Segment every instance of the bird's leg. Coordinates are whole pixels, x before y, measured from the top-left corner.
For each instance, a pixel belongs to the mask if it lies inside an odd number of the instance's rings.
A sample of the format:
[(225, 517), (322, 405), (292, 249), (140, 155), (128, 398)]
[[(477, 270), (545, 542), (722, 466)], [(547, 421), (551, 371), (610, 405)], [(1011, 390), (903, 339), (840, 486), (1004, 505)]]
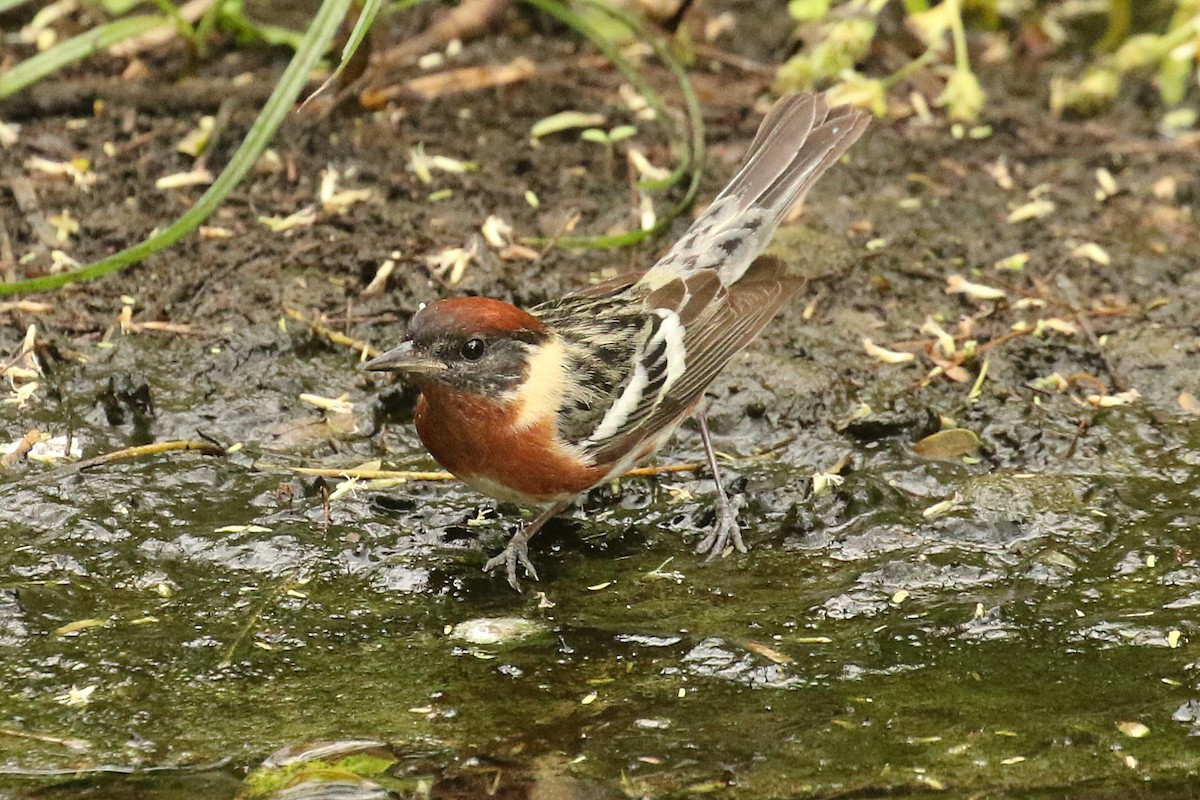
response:
[(567, 508), (573, 501), (568, 500), (553, 504), (537, 516), (534, 520), (511, 537), (504, 550), (487, 561), (482, 569), (486, 572), (490, 572), (501, 565), (505, 565), (508, 583), (517, 591), (522, 591), (516, 575), (516, 567), (519, 562), (524, 568), (528, 576), (535, 581), (539, 580), (536, 570), (528, 557), (527, 546), (530, 539), (551, 519)]
[(720, 556), (731, 541), (736, 551), (744, 553), (747, 549), (742, 539), (737, 519), (737, 513), (744, 500), (739, 494), (731, 500), (724, 490), (712, 445), (705, 412), (701, 410), (696, 415), (706, 456), (716, 488), (716, 517), (712, 529), (696, 548), (697, 553), (709, 555), (707, 560), (712, 560)]

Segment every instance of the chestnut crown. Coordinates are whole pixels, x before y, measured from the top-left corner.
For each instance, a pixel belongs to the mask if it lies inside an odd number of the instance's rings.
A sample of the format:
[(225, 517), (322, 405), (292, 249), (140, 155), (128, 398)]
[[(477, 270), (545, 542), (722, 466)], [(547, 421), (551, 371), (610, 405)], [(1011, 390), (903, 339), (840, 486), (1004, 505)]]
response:
[(396, 348), (366, 363), (364, 369), (402, 372), (418, 384), (439, 383), (454, 389), (490, 395), (515, 389), (526, 375), (529, 358), (553, 334), (541, 320), (506, 302), (487, 298), (465, 297), (440, 300), (423, 307), (410, 320), (405, 340)]

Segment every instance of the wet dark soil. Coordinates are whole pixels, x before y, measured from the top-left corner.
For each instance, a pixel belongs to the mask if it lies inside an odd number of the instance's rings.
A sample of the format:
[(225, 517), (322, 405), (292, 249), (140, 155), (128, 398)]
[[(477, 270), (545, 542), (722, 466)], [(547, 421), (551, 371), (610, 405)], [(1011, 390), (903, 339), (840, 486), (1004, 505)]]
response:
[[(369, 483), (297, 474), (290, 467), (435, 469), (410, 427), (413, 391), (356, 370), (357, 354), (287, 316), (285, 308), (380, 348), (397, 341), (417, 304), (452, 294), (484, 294), (527, 305), (651, 263), (673, 237), (614, 252), (534, 247), (534, 261), (483, 244), (456, 284), (426, 257), (473, 242), (489, 214), (511, 222), (517, 236), (554, 236), (577, 213), (579, 234), (636, 228), (639, 213), (624, 163), (571, 133), (530, 143), (530, 125), (562, 109), (601, 110), (611, 124), (638, 123), (637, 145), (658, 165), (671, 165), (669, 143), (659, 127), (635, 120), (618, 98), (619, 76), (567, 36), (518, 20), (500, 36), (467, 45), (457, 64), (495, 64), (528, 55), (538, 70), (516, 85), (365, 114), (292, 116), (258, 168), (199, 235), (111, 278), (28, 299), (49, 307), (0, 304), (0, 364), (13, 357), (33, 324), (43, 376), (23, 403), (7, 383), (0, 418), (5, 443), (36, 429), (70, 438), (86, 457), (179, 438), (242, 446), (221, 457), (176, 453), (80, 469), (26, 460), (0, 470), (0, 797), (264, 797), (286, 785), (358, 796), (819, 796), (949, 792), (956, 796), (1190, 796), (1197, 779), (1200, 502), (1200, 180), (1193, 141), (1157, 134), (1154, 110), (1130, 99), (1099, 121), (1056, 121), (1045, 111), (1049, 65), (995, 69), (986, 76), (988, 131), (953, 131), (945, 122), (877, 121), (774, 246), (812, 278), (806, 290), (713, 385), (707, 403), (727, 477), (749, 499), (742, 515), (752, 552), (705, 565), (690, 550), (712, 519), (711, 482), (703, 472), (668, 474), (597, 489), (540, 537), (533, 555), (543, 579), (520, 596), (479, 568), (523, 517), (449, 482)], [(254, 118), (253, 94), (190, 111), (138, 99), (171, 92), (181, 66), (166, 56), (136, 90), (113, 91), (102, 104), (18, 105), (19, 141), (0, 153), (0, 175), (32, 186), (40, 211), (19, 207), (13, 191), (0, 191), (0, 211), (19, 277), (45, 272), (56, 248), (83, 264), (133, 243), (187, 208), (201, 189), (155, 189), (155, 180), (195, 166), (176, 146), (205, 113), (224, 111), (208, 166), (223, 166)], [(711, 148), (701, 205), (727, 178), (761, 117), (764, 76), (701, 61), (694, 67)], [(286, 53), (218, 52), (202, 75), (212, 85), (248, 72), (257, 86), (278, 73)], [(913, 444), (954, 426), (977, 433), (980, 449), (924, 458)], [(408, 165), (416, 146), (478, 166), (422, 183)], [(323, 170), (370, 196), (331, 212), (318, 201)], [(93, 186), (38, 170), (32, 159), (88, 159)], [(697, 435), (686, 428), (656, 461), (660, 465), (701, 461)], [(38, 239), (37, 220), (68, 214), (80, 227), (56, 247)], [(276, 233), (259, 221), (312, 207), (313, 223)], [(1001, 300), (946, 292), (953, 275), (1005, 292)], [(479, 640), (468, 623), (488, 618), (530, 630)], [(890, 365), (865, 352), (862, 339), (916, 358)], [(675, 108), (680, 101), (665, 71), (648, 61), (646, 71)], [(302, 393), (349, 401), (341, 414), (314, 408)], [(387, 259), (397, 266), (381, 292), (364, 292)], [(1021, 223), (1009, 215), (1036, 200), (1045, 213)], [(67, 81), (122, 68), (102, 59)], [(1119, 191), (1100, 197), (1097, 170), (1111, 174)], [(951, 358), (929, 321), (956, 339)]]

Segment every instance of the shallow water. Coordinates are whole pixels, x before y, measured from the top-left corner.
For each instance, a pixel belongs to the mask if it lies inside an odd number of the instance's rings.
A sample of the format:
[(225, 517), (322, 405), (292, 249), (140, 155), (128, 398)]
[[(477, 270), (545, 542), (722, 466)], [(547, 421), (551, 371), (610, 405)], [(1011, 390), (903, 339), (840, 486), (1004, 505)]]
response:
[[(296, 474), (289, 467), (434, 468), (410, 429), (414, 392), (357, 371), (355, 356), (277, 318), (280, 304), (303, 308), (377, 347), (394, 341), (412, 307), (446, 293), (476, 292), (528, 304), (650, 262), (661, 242), (620, 254), (552, 251), (536, 262), (482, 258), (452, 290), (430, 276), (422, 257), (463, 241), (497, 208), (523, 233), (545, 233), (524, 192), (537, 189), (546, 210), (579, 209), (589, 233), (627, 224), (628, 185), (573, 138), (528, 148), (530, 122), (562, 109), (558, 85), (475, 94), (403, 114), (286, 126), (275, 144), (297, 173), (258, 172), (216, 219), (237, 237), (189, 240), (144, 266), (55, 298), (53, 311), (3, 317), (0, 364), (14, 356), (28, 324), (38, 323), (45, 376), (27, 404), (0, 403), (4, 443), (35, 429), (72, 437), (86, 458), (146, 443), (195, 438), (241, 448), (221, 457), (179, 452), (86, 468), (26, 462), (0, 469), (0, 799), (464, 797), (831, 797), (836, 796), (1193, 797), (1200, 774), (1200, 564), (1200, 422), (1179, 395), (1200, 395), (1200, 186), (1193, 152), (1157, 137), (1143, 107), (1120, 107), (1100, 123), (1051, 121), (1022, 73), (987, 77), (994, 135), (977, 141), (909, 122), (878, 123), (815, 191), (801, 231), (783, 230), (779, 252), (809, 271), (814, 282), (711, 387), (708, 411), (729, 484), (748, 498), (741, 516), (751, 552), (705, 564), (691, 551), (712, 519), (711, 483), (702, 471), (629, 479), (596, 490), (537, 537), (531, 552), (542, 578), (519, 595), (480, 569), (523, 517), (448, 482), (383, 486)], [(130, 112), (149, 144), (137, 159), (106, 157), (103, 142), (129, 139), (123, 110), (66, 130), (67, 117), (28, 119), (19, 148), (0, 151), (16, 170), (34, 142), (90, 157), (104, 180), (88, 195), (44, 177), (36, 184), (44, 209), (70, 208), (86, 228), (72, 253), (84, 262), (163, 223), (145, 177), (179, 171), (174, 145), (195, 121)], [(728, 71), (706, 101), (714, 147), (710, 198), (754, 130), (748, 102), (762, 86)], [(256, 214), (289, 214), (312, 199), (330, 163), (382, 196), (284, 235), (267, 235)], [(434, 205), (405, 164), (416, 143), (479, 162), (480, 173), (438, 178), (456, 197)], [(934, 335), (921, 331), (926, 318), (981, 343), (962, 383), (931, 375)], [(984, 446), (967, 458), (923, 459), (913, 444), (950, 424), (976, 432)], [(539, 47), (547, 64), (563, 57), (558, 40), (500, 38), (479, 44), (488, 63)], [(115, 322), (128, 293), (137, 319), (193, 324), (187, 335), (121, 334)], [(1006, 301), (986, 304), (946, 292), (950, 274), (1005, 288)], [(1014, 325), (1084, 317), (1098, 334), (1013, 335)], [(657, 463), (701, 462), (696, 432), (685, 427)], [(1034, 194), (1054, 199), (1056, 213), (1018, 226), (1004, 219)], [(400, 247), (405, 256), (384, 295), (362, 295), (379, 264)], [(861, 337), (918, 355), (909, 364), (885, 365), (864, 353)], [(304, 392), (350, 400), (351, 414), (325, 414), (298, 399)], [(1105, 409), (1087, 398), (1133, 387), (1140, 399)], [(1090, 240), (1111, 255), (1108, 269), (1070, 254)], [(1112, 171), (1122, 192), (1096, 200), (1096, 167)], [(1022, 251), (1031, 257), (1021, 272), (992, 266)], [(13, 227), (16, 250), (33, 247), (31, 232)], [(1013, 182), (1004, 189), (991, 176), (1002, 162)], [(814, 479), (842, 462), (841, 482)], [(1034, 388), (1056, 372), (1068, 387)]]
[[(326, 758), (322, 780), (367, 763), (368, 780), (353, 789), (465, 797), (498, 781), (508, 792), (564, 791), (567, 797), (688, 794), (733, 788), (750, 796), (988, 789), (1000, 785), (1018, 792), (1114, 793), (1151, 781), (1156, 791), (1182, 795), (1195, 776), (1200, 682), (1194, 656), (1200, 572), (1194, 559), (1200, 479), (1196, 425), (1111, 414), (1095, 419), (1086, 445), (1056, 465), (1008, 453), (971, 464), (917, 460), (900, 437), (805, 432), (777, 458), (735, 462), (729, 471), (751, 499), (744, 515), (753, 552), (706, 565), (690, 552), (711, 507), (703, 475), (632, 479), (592, 492), (583, 517), (554, 523), (534, 549), (542, 580), (520, 595), (478, 569), (516, 520), (450, 484), (355, 488), (323, 508), (322, 494), (338, 482), (287, 474), (283, 464), (356, 464), (391, 448), (388, 459), (423, 465), (420, 451), (403, 424), (372, 437), (373, 419), (388, 421), (397, 397), (356, 374), (341, 353), (317, 353), (281, 332), (262, 388), (224, 386), (221, 370), (147, 338), (121, 339), (100, 364), (55, 370), (71, 396), (46, 397), (33, 414), (47, 431), (70, 425), (86, 456), (140, 441), (204, 435), (247, 446), (228, 458), (183, 454), (70, 472), (31, 465), (3, 487), (0, 650), (3, 786), (48, 797), (231, 797), (237, 791), (278, 789), (270, 769), (238, 782), (272, 751), (340, 740), (377, 741), (367, 756)], [(349, 388), (360, 432), (331, 433), (320, 414), (291, 400), (301, 391), (330, 391)], [(812, 476), (832, 435), (856, 465), (832, 491), (812, 497)], [(489, 617), (534, 622), (524, 636), (475, 644), (453, 627)], [(972, 413), (992, 420), (984, 439), (1029, 420), (1009, 402), (986, 396)], [(111, 374), (142, 376), (153, 411), (110, 390)], [(668, 458), (694, 456), (695, 436), (684, 432)], [(922, 512), (955, 495), (958, 503), (932, 520)], [(746, 449), (746, 441), (726, 432), (719, 446)], [(339, 797), (335, 781), (311, 795)]]

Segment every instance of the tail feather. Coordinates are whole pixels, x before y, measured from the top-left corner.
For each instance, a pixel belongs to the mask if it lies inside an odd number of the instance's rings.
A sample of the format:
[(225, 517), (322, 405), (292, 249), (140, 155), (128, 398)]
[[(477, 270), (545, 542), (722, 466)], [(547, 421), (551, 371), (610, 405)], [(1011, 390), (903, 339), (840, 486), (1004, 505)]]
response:
[(779, 100), (764, 119), (736, 175), (689, 230), (644, 278), (652, 285), (702, 269), (716, 269), (723, 285), (729, 286), (739, 280), (768, 243), (782, 220), (820, 178), (862, 134), (870, 119), (865, 113), (845, 105), (830, 108), (822, 95), (792, 95)]
[[(840, 106), (830, 111), (824, 122), (814, 126), (798, 150), (772, 183), (745, 207), (757, 206), (775, 215), (772, 231), (797, 203), (801, 201), (816, 182), (846, 151), (864, 130), (869, 119), (865, 114), (847, 106)], [(747, 187), (746, 197), (753, 196), (751, 187)]]
[(787, 163), (802, 151), (814, 125), (821, 123), (827, 110), (824, 98), (814, 95), (791, 95), (777, 102), (764, 118), (735, 175), (715, 200), (727, 197), (754, 198), (761, 196), (776, 180)]

